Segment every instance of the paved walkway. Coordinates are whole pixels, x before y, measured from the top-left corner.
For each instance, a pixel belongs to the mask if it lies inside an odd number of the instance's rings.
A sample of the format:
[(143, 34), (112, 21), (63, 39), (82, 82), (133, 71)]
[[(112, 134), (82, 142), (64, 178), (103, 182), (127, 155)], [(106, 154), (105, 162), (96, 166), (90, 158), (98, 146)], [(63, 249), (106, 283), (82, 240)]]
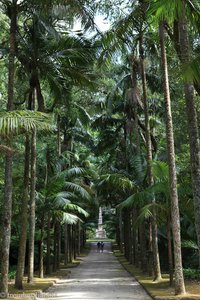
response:
[(119, 299), (124, 300), (148, 300), (152, 299), (144, 290), (140, 285), (119, 263), (111, 251), (111, 243), (105, 243), (104, 252), (97, 253), (96, 248), (96, 244), (92, 244), (92, 248), (88, 256), (83, 258), (83, 262), (77, 267), (71, 269), (71, 274), (69, 279), (61, 280), (55, 285), (49, 289), (48, 299), (63, 300), (67, 299), (86, 300), (104, 300), (102, 299), (111, 300)]

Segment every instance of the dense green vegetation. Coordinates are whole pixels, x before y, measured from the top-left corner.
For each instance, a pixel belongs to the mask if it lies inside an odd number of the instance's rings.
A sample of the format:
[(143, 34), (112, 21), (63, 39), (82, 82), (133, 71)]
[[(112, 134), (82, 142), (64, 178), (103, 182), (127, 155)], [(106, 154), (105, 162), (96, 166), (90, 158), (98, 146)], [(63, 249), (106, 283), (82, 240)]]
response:
[[(198, 1), (180, 0), (125, 1), (31, 0), (2, 0), (0, 4), (0, 100), (1, 104), (0, 117), (1, 154), (0, 163), (0, 216), (1, 220), (0, 235), (0, 292), (8, 295), (8, 279), (15, 276), (15, 287), (23, 290), (23, 275), (27, 274), (29, 283), (33, 282), (35, 272), (41, 277), (60, 268), (61, 263), (68, 264), (79, 254), (87, 239), (94, 236), (97, 223), (99, 205), (104, 208), (104, 222), (108, 238), (116, 238), (119, 247), (129, 262), (152, 276), (153, 281), (161, 281), (163, 272), (170, 272), (170, 285), (174, 284), (176, 295), (185, 294), (184, 277), (199, 278), (200, 254), (200, 143), (199, 134), (200, 76), (199, 61), (200, 6)], [(102, 32), (102, 24), (98, 24), (99, 16), (107, 20), (111, 28)]]

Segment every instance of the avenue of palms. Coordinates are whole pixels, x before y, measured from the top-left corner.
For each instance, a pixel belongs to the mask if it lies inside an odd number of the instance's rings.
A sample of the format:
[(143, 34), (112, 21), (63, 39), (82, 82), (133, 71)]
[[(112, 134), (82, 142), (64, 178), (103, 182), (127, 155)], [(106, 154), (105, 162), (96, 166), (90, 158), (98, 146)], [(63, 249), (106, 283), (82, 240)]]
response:
[[(95, 236), (99, 206), (103, 207), (106, 231), (109, 238), (114, 239), (128, 261), (142, 270), (144, 274), (151, 274), (153, 282), (162, 282), (162, 274), (169, 274), (169, 285), (174, 286), (174, 295), (186, 294), (184, 276), (189, 269), (198, 273), (200, 265), (200, 146), (199, 129), (200, 89), (200, 47), (199, 43), (200, 25), (200, 5), (198, 1), (180, 0), (130, 1), (88, 1), (54, 0), (50, 1), (2, 0), (0, 4), (0, 97), (1, 107), (0, 114), (1, 158), (0, 187), (1, 191), (0, 202), (0, 291), (6, 297), (9, 292), (10, 269), (15, 271), (15, 288), (23, 290), (24, 276), (32, 285), (36, 273), (41, 278), (60, 269), (61, 263), (66, 265), (74, 260), (86, 243), (87, 238)], [(96, 22), (98, 14), (110, 25), (107, 31), (101, 31), (101, 25)]]

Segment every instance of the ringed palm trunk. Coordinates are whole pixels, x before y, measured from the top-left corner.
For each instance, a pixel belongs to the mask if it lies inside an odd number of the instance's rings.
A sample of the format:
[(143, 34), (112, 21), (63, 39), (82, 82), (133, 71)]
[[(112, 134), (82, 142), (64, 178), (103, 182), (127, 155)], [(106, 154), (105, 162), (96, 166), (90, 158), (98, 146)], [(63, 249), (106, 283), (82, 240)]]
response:
[(30, 140), (28, 134), (26, 137), (25, 153), (24, 170), (24, 189), (22, 198), (21, 209), (21, 219), (20, 238), (19, 242), (18, 259), (17, 270), (16, 274), (15, 283), (15, 287), (18, 289), (23, 289), (23, 280), (25, 261), (26, 247), (27, 235), (28, 215), (28, 209), (29, 189), (29, 181), (30, 161)]
[[(12, 205), (12, 185), (13, 187), (12, 178), (13, 152), (6, 153), (5, 166), (5, 172), (4, 195), (3, 205), (2, 224), (2, 229), (1, 260), (1, 267), (0, 271), (1, 275), (0, 280), (0, 290), (2, 294), (2, 297), (7, 297), (8, 291), (8, 283), (9, 261), (10, 246), (11, 232), (11, 227)], [(7, 110), (12, 111), (14, 107), (13, 103), (14, 97), (14, 83), (15, 61), (16, 42), (17, 20), (17, 0), (13, 0), (11, 4), (11, 11), (10, 34), (10, 48), (9, 52), (8, 73), (8, 93)], [(10, 137), (10, 141), (8, 141), (8, 146), (12, 149), (12, 137)]]
[[(194, 86), (192, 81), (185, 79), (184, 84), (185, 99), (186, 103), (186, 108), (188, 128), (189, 137), (190, 153), (190, 161), (192, 180), (192, 186), (194, 202), (195, 222), (197, 238), (199, 253), (199, 267), (200, 265), (200, 143), (198, 125), (198, 120), (197, 111), (194, 92)], [(189, 41), (187, 27), (187, 23), (185, 13), (185, 2), (183, 1), (183, 12), (181, 17), (179, 21), (180, 45), (180, 56), (182, 64), (186, 66), (191, 60), (190, 56)]]
[(33, 282), (34, 274), (34, 252), (35, 232), (35, 213), (36, 205), (35, 201), (36, 181), (36, 129), (33, 129), (31, 140), (31, 177), (30, 198), (30, 209), (29, 230), (29, 245), (28, 266), (28, 283), (32, 283)]
[[(153, 178), (151, 162), (152, 164), (152, 147), (150, 131), (149, 114), (147, 95), (147, 89), (146, 74), (144, 64), (144, 56), (143, 43), (143, 39), (141, 36), (140, 43), (140, 61), (142, 76), (143, 95), (144, 111), (145, 117), (146, 137), (147, 159), (148, 174), (149, 182), (150, 185), (153, 185), (154, 181)], [(152, 222), (152, 239), (153, 261), (153, 265), (154, 281), (159, 281), (162, 279), (160, 266), (160, 262), (158, 244), (158, 240), (157, 236), (158, 236), (157, 228), (156, 213), (155, 209), (153, 209), (153, 216), (150, 222)], [(154, 197), (153, 203), (155, 203), (155, 199)]]
[(185, 289), (183, 273), (182, 262), (181, 246), (180, 225), (180, 219), (178, 198), (177, 187), (176, 167), (175, 162), (174, 138), (173, 135), (173, 127), (171, 111), (171, 104), (169, 88), (167, 59), (165, 47), (165, 36), (163, 22), (161, 22), (159, 28), (160, 41), (161, 51), (161, 56), (162, 68), (164, 80), (164, 92), (166, 115), (166, 124), (167, 146), (168, 154), (169, 174), (170, 186), (171, 208), (171, 212), (172, 228), (174, 248), (174, 253), (175, 275), (175, 294), (180, 295), (185, 294)]

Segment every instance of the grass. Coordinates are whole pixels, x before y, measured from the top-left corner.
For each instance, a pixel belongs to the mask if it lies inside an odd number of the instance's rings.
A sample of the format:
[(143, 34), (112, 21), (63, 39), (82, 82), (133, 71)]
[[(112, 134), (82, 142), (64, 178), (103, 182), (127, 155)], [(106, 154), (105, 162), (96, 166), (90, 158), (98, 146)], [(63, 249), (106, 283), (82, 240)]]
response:
[(154, 282), (152, 281), (152, 277), (145, 274), (138, 268), (129, 263), (123, 255), (119, 250), (115, 250), (114, 253), (116, 257), (117, 257), (119, 261), (129, 273), (133, 275), (141, 284), (145, 289), (152, 297), (153, 299), (160, 300), (174, 300), (172, 299), (181, 300), (191, 300), (193, 299), (200, 300), (200, 282), (187, 280), (185, 282), (187, 294), (183, 296), (175, 296), (174, 293), (174, 288), (169, 286), (169, 278), (168, 274), (162, 274), (163, 278), (162, 281), (158, 282)]
[(92, 239), (88, 239), (87, 242), (88, 243), (101, 241), (105, 242), (109, 242), (113, 243), (115, 241), (112, 239), (107, 239), (109, 238), (102, 239), (104, 238), (100, 239), (102, 238), (96, 238)]
[(25, 276), (24, 278), (23, 285), (23, 289), (22, 291), (15, 288), (14, 286), (14, 282), (12, 280), (9, 284), (9, 299), (13, 299), (18, 300), (22, 299), (26, 300), (35, 298), (33, 296), (40, 293), (44, 292), (56, 282), (59, 278), (60, 277), (59, 274), (55, 274), (48, 277), (42, 278), (34, 277), (34, 280), (32, 284), (28, 284), (27, 282), (27, 278)]

